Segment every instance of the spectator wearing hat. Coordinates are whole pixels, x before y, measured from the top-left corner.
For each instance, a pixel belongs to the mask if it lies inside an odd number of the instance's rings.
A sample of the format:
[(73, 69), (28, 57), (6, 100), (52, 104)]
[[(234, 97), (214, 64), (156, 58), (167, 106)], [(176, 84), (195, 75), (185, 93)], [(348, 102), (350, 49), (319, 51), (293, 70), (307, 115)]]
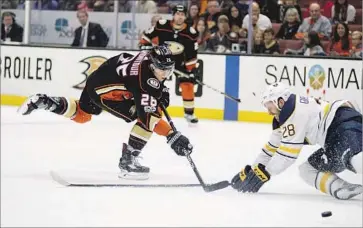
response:
[(212, 35), (208, 42), (206, 51), (212, 52), (223, 53), (227, 53), (231, 52), (233, 42), (234, 43), (238, 43), (238, 34), (230, 31), (229, 22), (228, 16), (222, 15), (218, 18), (218, 31), (213, 34)]
[(18, 24), (17, 24), (15, 19), (16, 15), (14, 13), (10, 12), (4, 12), (2, 15), (1, 35), (1, 40), (5, 41), (22, 42), (23, 40), (23, 28)]

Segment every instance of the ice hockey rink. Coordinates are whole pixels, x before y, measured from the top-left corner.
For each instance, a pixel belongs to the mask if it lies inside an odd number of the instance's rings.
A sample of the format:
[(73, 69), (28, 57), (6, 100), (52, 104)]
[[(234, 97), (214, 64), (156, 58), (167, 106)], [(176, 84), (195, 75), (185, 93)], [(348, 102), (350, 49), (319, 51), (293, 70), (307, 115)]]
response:
[[(362, 227), (362, 195), (350, 201), (340, 201), (319, 192), (303, 182), (298, 173), (298, 165), (305, 161), (314, 148), (305, 146), (297, 162), (284, 173), (271, 179), (258, 194), (241, 194), (229, 188), (207, 194), (201, 187), (181, 188), (119, 188), (65, 187), (51, 179), (49, 172), (53, 170), (74, 177), (86, 177), (101, 181), (117, 180), (118, 165), (122, 142), (127, 142), (129, 132), (132, 126), (107, 114), (103, 114), (93, 118), (92, 122), (81, 125), (51, 113), (41, 111), (25, 117), (17, 114), (15, 108), (1, 106), (1, 227), (18, 226), (161, 226), (232, 226), (236, 227), (251, 226), (291, 226)], [(211, 183), (230, 179), (245, 165), (253, 161), (268, 138), (271, 128), (269, 124), (260, 124), (201, 120), (197, 127), (190, 128), (184, 120), (175, 118), (175, 123), (178, 129), (189, 137), (195, 148), (192, 156), (205, 182)], [(198, 182), (186, 158), (177, 156), (168, 146), (164, 137), (153, 135), (143, 152), (141, 163), (151, 168), (150, 180), (144, 181), (126, 182), (145, 184), (153, 183), (164, 184), (197, 184)], [(347, 172), (340, 175), (352, 182), (362, 184), (362, 176)], [(334, 215), (325, 218), (321, 217), (323, 211), (331, 211)], [(118, 180), (121, 184), (126, 181)]]

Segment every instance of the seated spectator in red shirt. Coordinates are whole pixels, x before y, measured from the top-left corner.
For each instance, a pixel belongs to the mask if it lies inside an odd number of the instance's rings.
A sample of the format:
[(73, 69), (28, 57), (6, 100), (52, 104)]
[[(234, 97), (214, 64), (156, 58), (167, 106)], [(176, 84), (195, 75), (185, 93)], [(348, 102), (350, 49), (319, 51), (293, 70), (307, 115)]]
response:
[(351, 39), (349, 36), (349, 29), (347, 24), (343, 23), (338, 23), (333, 32), (333, 37), (330, 43), (329, 51), (328, 53), (332, 56), (349, 56), (352, 45)]
[(198, 21), (196, 29), (197, 30), (199, 34), (197, 39), (198, 47), (198, 51), (205, 51), (207, 47), (207, 43), (210, 37), (210, 33), (206, 22), (204, 19), (205, 18), (200, 18)]
[(257, 54), (262, 53), (264, 53), (264, 49), (263, 36), (263, 31), (260, 30), (256, 32), (254, 39), (253, 53)]
[(301, 23), (300, 18), (298, 14), (298, 11), (294, 8), (289, 8), (286, 13), (284, 21), (277, 34), (276, 33), (276, 38), (281, 39), (289, 40), (294, 39), (297, 32)]
[(274, 38), (274, 30), (271, 28), (267, 28), (263, 33), (264, 46), (263, 53), (266, 54), (273, 54), (275, 55), (280, 53), (280, 48), (278, 43)]
[(280, 23), (285, 21), (287, 10), (291, 8), (295, 8), (297, 10), (300, 21), (304, 20), (303, 19), (300, 5), (298, 5), (296, 0), (285, 0), (281, 2), (283, 3), (279, 5), (279, 10), (278, 21), (276, 21)]
[(352, 47), (350, 51), (351, 57), (356, 58), (362, 59), (363, 55), (362, 44), (362, 32), (360, 31), (354, 31), (352, 34)]
[(355, 22), (356, 10), (353, 5), (349, 4), (348, 5), (348, 0), (336, 0), (331, 10), (332, 15), (332, 19), (333, 23), (343, 22), (346, 23), (353, 23)]
[(190, 5), (187, 17), (186, 23), (193, 27), (195, 29), (196, 29), (199, 18), (199, 6), (196, 4), (194, 3)]
[(236, 33), (238, 34), (241, 28), (242, 24), (242, 18), (240, 13), (237, 7), (236, 6), (232, 6), (231, 8), (230, 6), (228, 13), (229, 25), (231, 29), (231, 31)]

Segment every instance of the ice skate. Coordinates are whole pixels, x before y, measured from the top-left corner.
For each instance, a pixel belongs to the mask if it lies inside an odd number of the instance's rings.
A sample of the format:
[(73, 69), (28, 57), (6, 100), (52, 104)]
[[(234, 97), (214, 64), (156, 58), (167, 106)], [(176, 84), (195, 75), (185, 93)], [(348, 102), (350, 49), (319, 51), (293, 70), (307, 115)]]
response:
[(344, 186), (340, 188), (333, 192), (334, 197), (338, 199), (345, 200), (351, 199), (352, 198), (360, 194), (362, 194), (363, 190), (363, 189), (362, 185), (356, 184), (345, 184)]
[(120, 159), (119, 164), (120, 171), (119, 178), (125, 179), (140, 180), (145, 180), (149, 178), (148, 174), (149, 174), (150, 170), (149, 167), (143, 166), (138, 162), (140, 151), (134, 149), (128, 145), (124, 143), (123, 145), (122, 156)]
[(187, 121), (189, 124), (189, 125), (193, 126), (197, 124), (199, 120), (198, 119), (194, 114), (190, 115), (192, 114), (185, 114), (184, 116)]
[(57, 102), (55, 99), (51, 98), (44, 94), (35, 94), (37, 95), (33, 95), (27, 98), (27, 100), (19, 107), (18, 112), (19, 113), (23, 115), (28, 115), (34, 111), (35, 110), (40, 109), (52, 111), (53, 110), (56, 108), (58, 103)]

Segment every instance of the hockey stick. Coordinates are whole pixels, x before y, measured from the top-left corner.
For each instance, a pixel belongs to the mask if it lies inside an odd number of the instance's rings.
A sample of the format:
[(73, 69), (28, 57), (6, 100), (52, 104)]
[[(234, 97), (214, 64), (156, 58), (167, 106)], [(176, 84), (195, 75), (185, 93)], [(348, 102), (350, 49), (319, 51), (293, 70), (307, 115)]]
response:
[[(196, 79), (195, 81), (199, 84), (203, 86), (205, 86), (225, 96), (230, 99), (239, 103), (242, 101), (238, 98), (236, 98), (227, 94), (226, 93), (219, 90), (209, 85), (205, 84), (206, 83), (199, 81), (201, 80)], [(175, 72), (183, 77), (189, 78), (191, 77), (187, 74), (183, 72), (176, 69), (173, 71)]]
[(198, 184), (131, 184), (111, 183), (107, 184), (99, 183), (77, 183), (70, 181), (68, 181), (63, 178), (57, 173), (55, 171), (51, 171), (50, 174), (53, 180), (64, 186), (69, 187), (123, 187), (144, 188), (171, 188), (192, 187), (199, 187), (202, 185)]
[[(225, 188), (229, 186), (229, 182), (227, 181), (223, 181), (213, 184), (205, 184), (195, 164), (190, 156), (191, 155), (186, 152), (185, 151), (185, 155), (189, 162), (199, 182), (203, 188), (205, 192), (210, 192)], [(160, 106), (166, 117), (169, 123), (173, 130), (174, 131), (176, 132), (177, 130), (175, 126), (168, 113), (163, 104), (160, 104)]]

